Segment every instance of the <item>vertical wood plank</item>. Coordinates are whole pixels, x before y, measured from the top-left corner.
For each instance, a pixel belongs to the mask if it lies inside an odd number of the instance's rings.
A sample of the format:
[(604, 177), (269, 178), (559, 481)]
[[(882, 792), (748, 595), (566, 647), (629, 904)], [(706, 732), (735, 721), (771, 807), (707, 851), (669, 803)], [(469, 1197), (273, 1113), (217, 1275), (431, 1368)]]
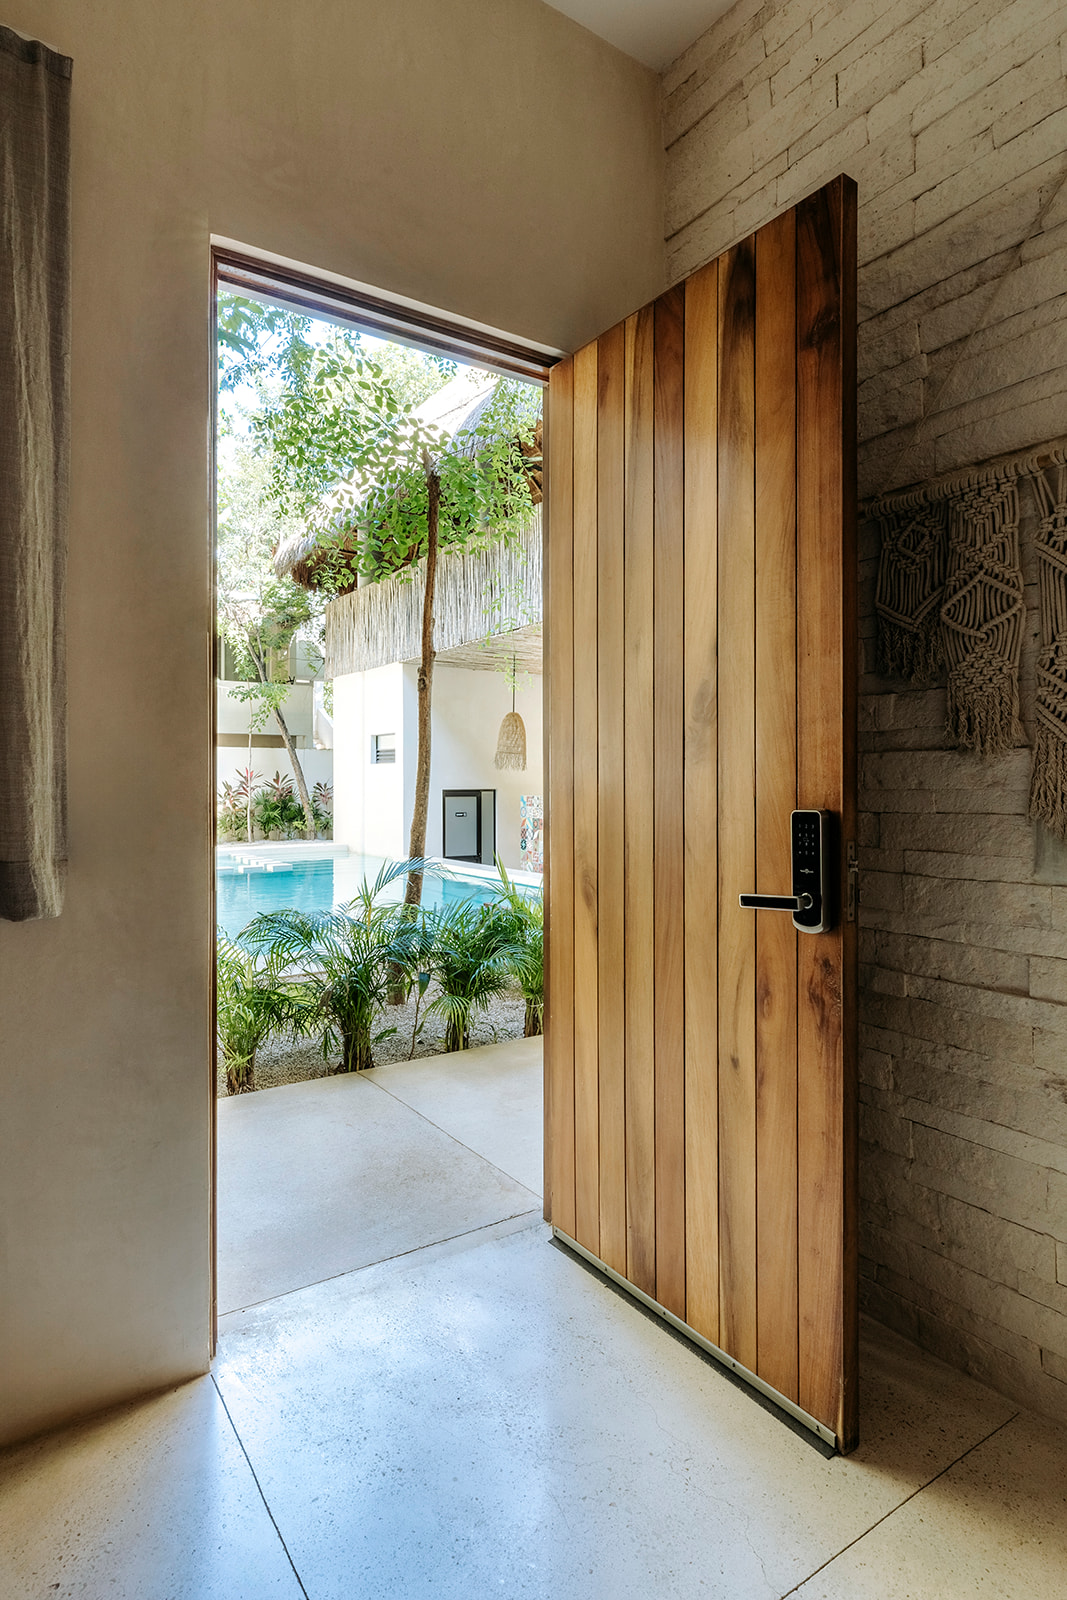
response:
[[(790, 210), (756, 235), (755, 434), (756, 492), (756, 654), (755, 658), (756, 888), (763, 893), (789, 893), (791, 878), (790, 812), (796, 806), (796, 383), (795, 214)], [(797, 933), (788, 914), (756, 915), (757, 1315), (757, 1369), (759, 1376), (796, 1403), (798, 1398), (797, 1227)]]
[(755, 915), (738, 907), (738, 894), (751, 891), (755, 883), (754, 609), (754, 243), (749, 238), (720, 260), (719, 487), (719, 572), (718, 611), (720, 640), (718, 726), (719, 852), (719, 1199), (720, 1326), (722, 1346), (753, 1371), (757, 1362), (756, 1229), (755, 964)]
[(683, 733), (684, 723), (684, 286), (678, 286), (657, 299), (654, 308), (654, 594), (655, 932), (656, 1128), (656, 1299), (677, 1316), (685, 1316), (685, 1142), (684, 837)]
[[(854, 272), (854, 185), (841, 178), (797, 208), (798, 593), (798, 791), (801, 806), (827, 808), (841, 815), (846, 836), (854, 820), (853, 730), (849, 725), (855, 676), (853, 592), (855, 555), (851, 505), (854, 470), (851, 379), (854, 314), (848, 299)], [(800, 941), (798, 1054), (799, 1192), (799, 1404), (838, 1432), (847, 1449), (855, 1434), (855, 1130), (854, 1056), (843, 1025), (843, 1012), (854, 1013), (854, 934), (839, 924), (832, 933)]]
[(653, 592), (654, 588), (653, 364), (653, 309), (647, 306), (627, 320), (625, 358), (625, 646), (624, 683), (626, 910), (625, 979), (627, 1276), (643, 1293), (656, 1296), (654, 963), (650, 957), (655, 947), (654, 884)]
[[(846, 841), (855, 829), (854, 337), (855, 195), (841, 179), (582, 351), (552, 385), (546, 665), (549, 689), (547, 1211), (562, 1229), (837, 1432), (846, 1450), (856, 1439), (855, 929), (798, 940), (787, 917), (740, 911), (738, 893), (789, 884), (789, 812), (795, 804), (838, 812)], [(570, 444), (552, 437), (571, 407)], [(553, 631), (568, 622), (567, 648)]]
[(573, 496), (574, 651), (574, 959), (575, 1015), (574, 1054), (576, 1212), (574, 1237), (589, 1250), (599, 1255), (598, 913), (598, 744), (597, 661), (598, 598), (597, 587), (597, 463), (598, 351), (595, 342), (581, 349), (574, 358)]
[(600, 1160), (600, 1256), (614, 1271), (626, 1272), (625, 973), (624, 698), (624, 436), (625, 324), (619, 323), (598, 340), (597, 547), (598, 846), (599, 1122)]
[(717, 556), (718, 261), (711, 262), (686, 283), (685, 338), (684, 832), (685, 1083), (686, 1321), (715, 1344), (719, 1342), (718, 1219), (717, 856)]
[(552, 372), (546, 416), (548, 464), (544, 533), (546, 572), (545, 638), (545, 704), (547, 775), (545, 908), (546, 912), (545, 1119), (545, 1218), (573, 1237), (575, 1224), (574, 1108), (573, 652), (573, 361), (562, 361)]
[[(856, 182), (843, 174), (830, 187), (830, 201), (840, 260), (839, 297), (841, 323), (842, 459), (841, 555), (843, 587), (842, 610), (842, 782), (839, 884), (847, 884), (847, 844), (858, 837), (858, 741), (859, 638), (857, 461), (858, 199)], [(859, 1215), (858, 924), (842, 920), (842, 1150), (843, 1214), (841, 1308), (844, 1369), (836, 1431), (842, 1453), (853, 1451), (859, 1443)]]

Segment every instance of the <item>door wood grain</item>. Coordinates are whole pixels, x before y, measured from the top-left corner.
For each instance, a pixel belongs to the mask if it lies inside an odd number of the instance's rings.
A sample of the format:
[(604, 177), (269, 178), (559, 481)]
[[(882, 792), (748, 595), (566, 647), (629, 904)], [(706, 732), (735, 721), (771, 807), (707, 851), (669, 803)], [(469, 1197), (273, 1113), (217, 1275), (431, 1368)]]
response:
[[(855, 832), (855, 186), (840, 177), (556, 367), (550, 382), (546, 607), (548, 949), (546, 1007), (546, 1216), (553, 1225), (850, 1450), (857, 1442), (856, 937), (840, 906), (845, 847)], [(790, 892), (790, 812), (797, 807), (830, 810), (840, 837), (834, 926), (824, 935), (797, 934), (787, 913), (741, 910), (738, 894)]]

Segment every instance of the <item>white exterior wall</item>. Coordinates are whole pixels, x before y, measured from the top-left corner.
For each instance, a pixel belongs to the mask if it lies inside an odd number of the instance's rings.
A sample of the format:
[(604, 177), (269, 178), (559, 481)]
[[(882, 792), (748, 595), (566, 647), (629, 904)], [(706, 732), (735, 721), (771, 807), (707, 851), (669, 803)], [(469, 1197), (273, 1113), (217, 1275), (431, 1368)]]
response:
[[(280, 747), (253, 747), (251, 761), (252, 769), (264, 783), (274, 778), (276, 772), (291, 778), (295, 777), (286, 750)], [(309, 789), (319, 782), (334, 783), (333, 766), (333, 751), (309, 748), (298, 750), (301, 767)], [(221, 747), (216, 750), (216, 788), (220, 793), (223, 780), (234, 783), (249, 763), (247, 749), (236, 747)]]
[[(313, 686), (311, 682), (292, 684), (282, 707), (282, 716), (299, 749), (303, 740), (311, 741), (313, 737)], [(217, 732), (221, 734), (247, 734), (253, 703), (234, 698), (230, 691), (240, 685), (221, 680), (216, 683)], [(270, 734), (278, 731), (272, 714), (258, 731)]]
[[(413, 805), (417, 752), (417, 666), (396, 664), (359, 674), (345, 675), (334, 679), (335, 840), (353, 850), (398, 858), (407, 854)], [(496, 790), (497, 849), (506, 867), (519, 869), (519, 796), (543, 793), (542, 721), (542, 678), (532, 676), (517, 691), (516, 706), (526, 725), (528, 765), (526, 771), (498, 771), (493, 764), (501, 719), (511, 708), (511, 692), (501, 673), (438, 665), (434, 671), (431, 785), (426, 849), (429, 856), (442, 854), (442, 790), (467, 788)], [(377, 766), (370, 761), (374, 734), (396, 733), (397, 764)]]
[[(519, 801), (522, 794), (543, 794), (542, 709), (542, 677), (530, 675), (516, 693), (516, 709), (525, 722), (527, 741), (527, 770), (496, 770), (494, 762), (500, 723), (511, 707), (511, 691), (502, 673), (445, 666), (435, 667), (433, 687), (434, 711), (427, 849), (429, 855), (442, 854), (442, 790), (447, 789), (495, 789), (497, 794), (496, 817), (497, 851), (507, 869), (521, 867), (519, 846)], [(415, 667), (406, 668), (414, 687)]]
[[(405, 737), (406, 700), (413, 700), (413, 685), (407, 685), (403, 666), (394, 664), (364, 673), (342, 675), (334, 679), (334, 839), (355, 851), (398, 859), (406, 856), (410, 810), (405, 804), (405, 780), (409, 763)], [(396, 735), (396, 763), (375, 765), (371, 759), (374, 735), (392, 733)], [(413, 721), (413, 708), (407, 719)]]

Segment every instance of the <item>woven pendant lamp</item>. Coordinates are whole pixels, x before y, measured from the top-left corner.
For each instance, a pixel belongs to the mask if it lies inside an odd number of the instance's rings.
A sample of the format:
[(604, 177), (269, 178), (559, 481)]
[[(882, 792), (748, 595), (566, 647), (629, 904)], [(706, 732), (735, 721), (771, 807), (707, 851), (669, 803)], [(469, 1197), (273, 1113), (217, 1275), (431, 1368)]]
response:
[(498, 770), (526, 770), (526, 734), (523, 718), (515, 711), (516, 656), (513, 660), (512, 687), (512, 710), (502, 718), (494, 764)]

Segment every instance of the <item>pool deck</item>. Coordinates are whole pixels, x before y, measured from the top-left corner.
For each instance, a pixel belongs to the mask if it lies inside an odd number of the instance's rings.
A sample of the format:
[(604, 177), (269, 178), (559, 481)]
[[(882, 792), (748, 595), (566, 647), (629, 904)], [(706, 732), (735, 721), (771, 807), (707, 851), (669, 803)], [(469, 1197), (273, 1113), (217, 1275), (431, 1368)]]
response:
[(329, 841), (291, 841), (277, 842), (262, 841), (251, 844), (229, 844), (216, 846), (216, 867), (255, 868), (270, 870), (281, 863), (286, 865), (311, 860), (335, 859), (348, 856), (350, 852), (347, 846)]
[[(259, 841), (252, 844), (221, 844), (216, 846), (216, 870), (256, 869), (269, 871), (301, 862), (345, 858), (355, 854), (345, 844), (332, 841)], [(496, 866), (448, 860), (444, 858), (428, 858), (432, 866), (454, 877), (489, 883), (499, 882)], [(513, 883), (524, 886), (542, 887), (542, 874), (508, 867), (508, 876)], [(385, 858), (368, 855), (367, 859), (377, 863)]]

